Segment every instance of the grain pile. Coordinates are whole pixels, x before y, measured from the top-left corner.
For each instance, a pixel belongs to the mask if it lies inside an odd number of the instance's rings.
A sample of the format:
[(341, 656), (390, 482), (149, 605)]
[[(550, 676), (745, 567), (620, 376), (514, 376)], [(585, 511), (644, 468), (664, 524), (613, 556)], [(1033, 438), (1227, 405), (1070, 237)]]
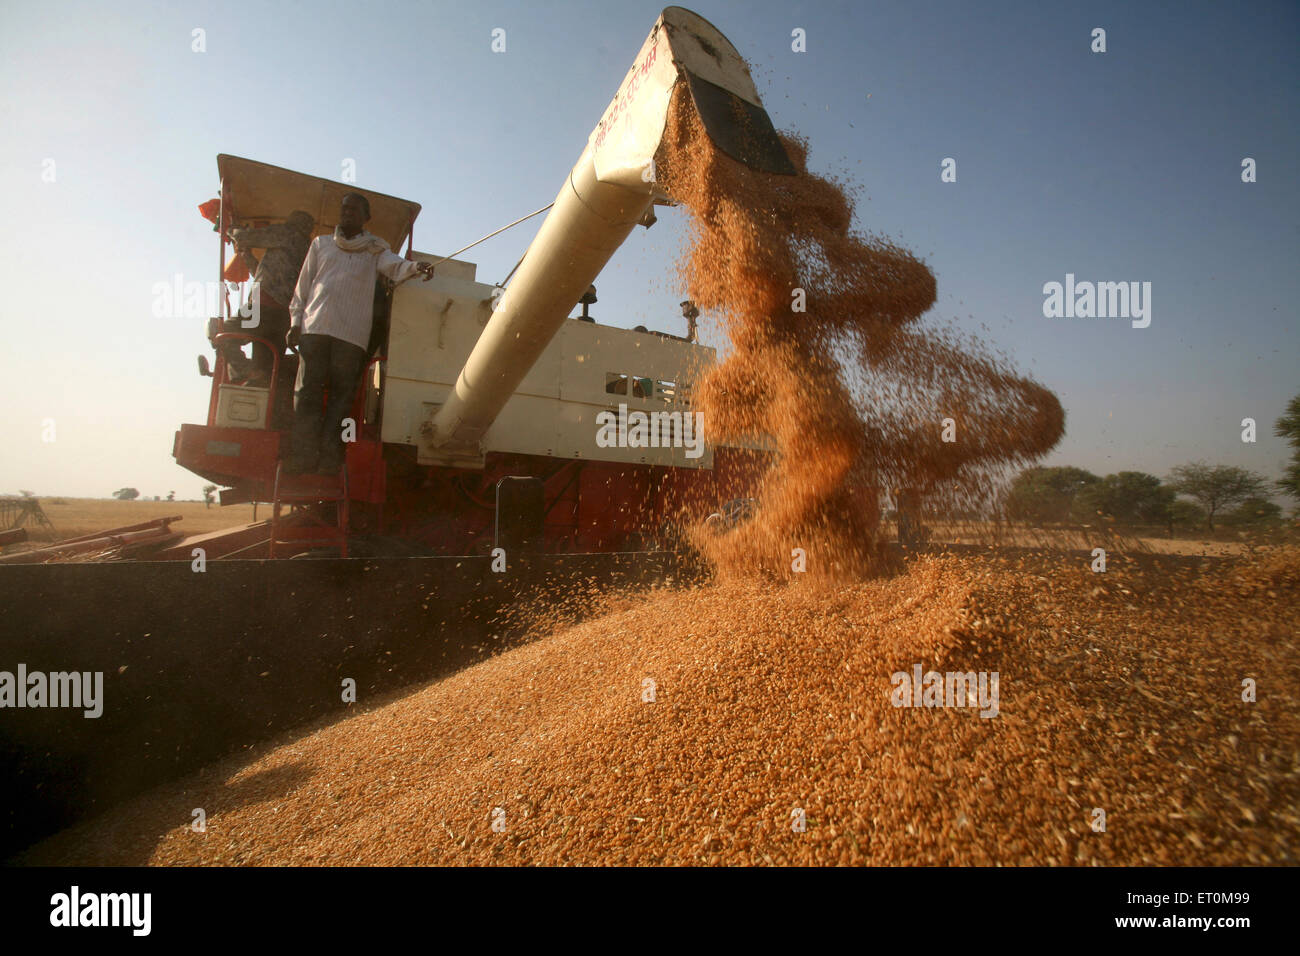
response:
[(682, 282), (699, 308), (719, 318), (733, 350), (696, 388), (697, 403), (712, 443), (771, 435), (779, 457), (762, 482), (758, 519), (721, 538), (697, 529), (695, 540), (722, 573), (789, 576), (791, 547), (804, 548), (811, 573), (852, 580), (875, 567), (879, 488), (906, 488), (974, 501), (985, 495), (990, 472), (1033, 459), (1053, 448), (1064, 432), (1064, 411), (1051, 391), (1018, 376), (969, 338), (941, 328), (918, 329), (916, 322), (935, 302), (935, 277), (925, 265), (893, 242), (852, 232), (853, 204), (839, 183), (807, 172), (807, 142), (788, 133), (780, 138), (798, 174), (786, 176), (755, 171), (717, 149), (703, 127), (684, 82), (673, 93), (666, 130), (655, 163), (661, 185), (691, 213), (691, 243), (681, 263)]
[[(1115, 562), (1104, 576), (1089, 571), (1087, 557), (1000, 559), (941, 556), (920, 558), (908, 573), (829, 592), (752, 582), (653, 594), (434, 684), (215, 766), (35, 848), (26, 863), (205, 864), (776, 864), (833, 863), (916, 864), (1294, 864), (1300, 851), (1300, 655), (1300, 555), (1295, 550), (1210, 565)], [(1000, 714), (985, 720), (972, 708), (909, 709), (892, 707), (890, 675), (919, 663), (927, 669), (1000, 672)], [(196, 806), (207, 812), (207, 833), (189, 829)], [(1257, 680), (1258, 701), (1242, 701), (1242, 679)], [(1093, 832), (1094, 807), (1106, 810), (1106, 833)], [(793, 832), (792, 811), (804, 810), (807, 832)], [(505, 811), (501, 833), (491, 827), (497, 807)]]

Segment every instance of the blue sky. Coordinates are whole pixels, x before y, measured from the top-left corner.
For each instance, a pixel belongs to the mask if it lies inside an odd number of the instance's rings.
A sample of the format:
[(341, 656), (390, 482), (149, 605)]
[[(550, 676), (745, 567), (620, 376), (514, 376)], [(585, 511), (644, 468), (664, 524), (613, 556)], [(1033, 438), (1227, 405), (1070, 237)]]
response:
[[(1046, 463), (1167, 474), (1169, 467), (1198, 458), (1278, 475), (1289, 451), (1271, 426), (1300, 384), (1299, 196), (1293, 164), (1300, 151), (1300, 6), (1293, 3), (709, 3), (693, 4), (747, 57), (774, 124), (808, 137), (813, 170), (846, 178), (861, 188), (858, 228), (890, 237), (923, 256), (939, 280), (935, 318), (957, 320), (1058, 393), (1067, 411), (1067, 436)], [(6, 3), (0, 10), (0, 199), (9, 227), (0, 231), (5, 347), (0, 354), (0, 492), (102, 496), (126, 484), (151, 494), (197, 497), (203, 481), (171, 462), (172, 433), (181, 422), (204, 420), (209, 380), (198, 377), (193, 356), (207, 350), (201, 320), (152, 317), (154, 283), (215, 277), (215, 236), (194, 207), (216, 194), (215, 156), (223, 151), (338, 180), (345, 159), (355, 159), (358, 185), (422, 202), (415, 247), (442, 255), (552, 200), (662, 8), (644, 3), (225, 3)], [(680, 331), (674, 263), (684, 233), (681, 211), (662, 210), (656, 227), (635, 232), (599, 279), (599, 321)], [(1044, 282), (1078, 280), (1151, 282), (1152, 325), (1142, 330), (1122, 320), (1043, 318)], [(540, 217), (466, 254), (486, 282), (504, 279), (540, 223)], [(1256, 418), (1259, 442), (1243, 444), (1240, 421)], [(957, 183), (940, 182), (940, 161), (957, 160)], [(1092, 28), (1106, 29), (1107, 53), (1090, 52)], [(1242, 158), (1257, 160), (1258, 182), (1241, 182)], [(491, 30), (506, 29), (506, 53), (491, 52)], [(791, 51), (792, 29), (806, 30), (807, 53)], [(193, 29), (206, 30), (206, 53), (191, 51)], [(54, 420), (55, 441), (41, 441), (46, 420)]]

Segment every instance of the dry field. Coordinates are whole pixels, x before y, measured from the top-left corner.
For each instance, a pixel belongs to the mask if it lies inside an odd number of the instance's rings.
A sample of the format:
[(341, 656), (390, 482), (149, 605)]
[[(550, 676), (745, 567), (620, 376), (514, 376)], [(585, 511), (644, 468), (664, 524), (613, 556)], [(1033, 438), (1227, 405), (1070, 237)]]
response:
[[(1128, 561), (1096, 575), (1077, 557), (923, 556), (892, 577), (835, 588), (739, 583), (613, 599), (605, 613), (576, 625), (538, 623), (539, 639), (442, 680), (360, 706), (350, 719), (324, 721), (163, 787), (30, 850), (24, 862), (99, 864), (923, 864), (1156, 865), (1295, 864), (1300, 854), (1300, 553), (1293, 549), (1223, 561), (1189, 561), (1174, 569)], [(986, 719), (970, 700), (926, 708), (894, 706), (892, 674), (922, 670), (999, 673), (998, 708)], [(194, 807), (207, 810), (207, 832), (189, 829)], [(1245, 679), (1255, 681), (1257, 700), (1242, 699)]]
[[(54, 526), (53, 534), (47, 528), (37, 527), (29, 518), (24, 526), (28, 529), (30, 542), (52, 541), (134, 524), (162, 517), (181, 516), (182, 520), (171, 525), (174, 530), (190, 533), (212, 531), (253, 521), (253, 505), (237, 505), (223, 508), (214, 503), (209, 509), (200, 501), (120, 501), (113, 499), (87, 499), (75, 498), (51, 499), (41, 498), (40, 502), (42, 509)], [(258, 507), (258, 518), (269, 518), (269, 506)]]
[(1019, 525), (1013, 527), (999, 526), (989, 521), (980, 522), (972, 521), (948, 522), (939, 521), (927, 525), (931, 544), (987, 544), (1018, 547), (1038, 547), (1069, 551), (1088, 551), (1100, 546), (1110, 552), (1126, 552), (1197, 556), (1222, 556), (1241, 555), (1263, 543), (1263, 539), (1240, 535), (1220, 534), (1213, 538), (1194, 534), (1181, 534), (1177, 537), (1143, 536), (1099, 530), (1095, 532), (1037, 528)]

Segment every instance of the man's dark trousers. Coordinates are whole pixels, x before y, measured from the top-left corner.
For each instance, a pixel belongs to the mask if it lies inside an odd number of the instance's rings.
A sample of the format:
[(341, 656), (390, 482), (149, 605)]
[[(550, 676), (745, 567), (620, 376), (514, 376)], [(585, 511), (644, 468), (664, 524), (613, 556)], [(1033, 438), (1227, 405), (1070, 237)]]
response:
[[(302, 334), (298, 346), (300, 358), (294, 405), (295, 419), (291, 437), (291, 454), (306, 470), (336, 470), (343, 464), (342, 421), (347, 415), (366, 361), (366, 352), (362, 348), (331, 336)], [(322, 411), (326, 390), (329, 400)]]

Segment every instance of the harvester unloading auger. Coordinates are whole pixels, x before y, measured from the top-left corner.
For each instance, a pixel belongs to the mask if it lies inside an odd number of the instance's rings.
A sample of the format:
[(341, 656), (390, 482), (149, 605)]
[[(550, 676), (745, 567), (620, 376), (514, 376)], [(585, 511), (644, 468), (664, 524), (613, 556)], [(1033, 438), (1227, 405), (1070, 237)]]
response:
[[(604, 326), (568, 316), (636, 225), (654, 224), (653, 206), (669, 202), (656, 182), (654, 165), (674, 88), (684, 84), (717, 147), (753, 168), (774, 173), (794, 173), (740, 54), (715, 27), (689, 10), (665, 8), (573, 168), (507, 288), (476, 282), (473, 263), (412, 253), (409, 243), (419, 205), (364, 190), (373, 211), (371, 228), (409, 256), (437, 263), (433, 281), (405, 283), (387, 295), (375, 319), (388, 333), (379, 337), (353, 415), (358, 431), (348, 446), (343, 487), (289, 483), (279, 473), (297, 357), (284, 356), (267, 388), (237, 381), (218, 347), (208, 422), (180, 428), (174, 451), (177, 462), (223, 487), (221, 502), (273, 501), (273, 522), (181, 541), (156, 556), (186, 560), (197, 544), (210, 556), (278, 557), (323, 548), (365, 553), (365, 542), (384, 542), (377, 553), (476, 554), (505, 543), (533, 552), (600, 552), (653, 549), (666, 543), (676, 528), (751, 493), (765, 460), (760, 448), (687, 447), (682, 417), (691, 415), (691, 387), (713, 363), (714, 351), (677, 335)], [(274, 223), (299, 208), (314, 214), (317, 235), (333, 230), (338, 200), (350, 187), (233, 157), (221, 156), (223, 223)], [(633, 414), (655, 415), (650, 442), (598, 440), (603, 412), (619, 416), (621, 438)], [(214, 329), (213, 345), (243, 344), (257, 334)]]
[(687, 10), (671, 6), (664, 11), (555, 200), (552, 209), (456, 381), (455, 389), (420, 431), (434, 455), (453, 455), (458, 447), (477, 457), (480, 443), (502, 409), (563, 324), (572, 308), (637, 224), (650, 225), (653, 205), (668, 199), (657, 188), (653, 161), (665, 128), (671, 93), (678, 82), (687, 84), (700, 117), (717, 147), (757, 170), (792, 174), (794, 170), (761, 103), (744, 60), (711, 24)]

